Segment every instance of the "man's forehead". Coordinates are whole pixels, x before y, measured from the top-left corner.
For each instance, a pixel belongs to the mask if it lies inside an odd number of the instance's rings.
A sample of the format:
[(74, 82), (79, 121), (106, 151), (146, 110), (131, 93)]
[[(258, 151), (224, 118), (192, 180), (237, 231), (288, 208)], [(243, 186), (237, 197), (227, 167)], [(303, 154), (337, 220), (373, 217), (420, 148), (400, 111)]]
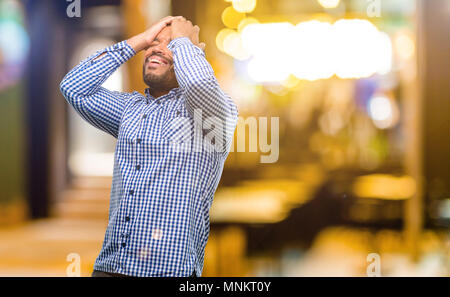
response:
[(156, 39), (161, 42), (163, 41), (167, 41), (170, 42), (171, 34), (171, 27), (169, 26), (167, 26), (157, 35), (155, 39)]

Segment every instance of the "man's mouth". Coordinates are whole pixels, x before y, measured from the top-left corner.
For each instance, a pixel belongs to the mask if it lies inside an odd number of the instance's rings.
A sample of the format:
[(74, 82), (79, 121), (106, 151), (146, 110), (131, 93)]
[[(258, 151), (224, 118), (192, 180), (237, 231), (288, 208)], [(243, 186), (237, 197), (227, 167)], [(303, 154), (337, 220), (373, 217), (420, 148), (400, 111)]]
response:
[(166, 65), (170, 64), (169, 63), (167, 60), (161, 57), (155, 55), (148, 58), (148, 65), (159, 67)]

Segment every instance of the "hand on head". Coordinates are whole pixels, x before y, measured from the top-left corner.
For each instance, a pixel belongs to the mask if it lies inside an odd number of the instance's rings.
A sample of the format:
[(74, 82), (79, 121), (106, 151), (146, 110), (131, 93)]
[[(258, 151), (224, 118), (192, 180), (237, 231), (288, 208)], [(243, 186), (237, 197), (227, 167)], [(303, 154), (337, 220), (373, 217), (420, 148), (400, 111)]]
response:
[(142, 34), (145, 42), (144, 50), (148, 48), (153, 41), (164, 28), (170, 26), (172, 31), (171, 40), (181, 37), (188, 37), (193, 44), (204, 50), (206, 46), (204, 42), (200, 43), (199, 40), (199, 34), (200, 30), (199, 26), (191, 24), (192, 22), (181, 16), (167, 16), (156, 23)]
[(173, 59), (173, 53), (169, 50), (168, 46), (171, 41), (177, 38), (186, 37), (196, 46), (205, 51), (205, 43), (199, 42), (199, 35), (200, 29), (197, 25), (193, 26), (192, 22), (181, 16), (168, 16), (157, 22), (144, 32), (127, 40), (128, 43), (136, 52), (145, 51), (145, 58), (143, 68), (144, 81), (154, 92), (161, 91), (159, 95), (164, 93), (178, 85), (174, 70)]
[(199, 26), (191, 24), (192, 22), (181, 16), (179, 16), (172, 19), (170, 24), (172, 29), (172, 33), (171, 38), (172, 40), (181, 37), (188, 37), (193, 44), (197, 46), (203, 50), (205, 49), (205, 43), (199, 43), (199, 34), (200, 30)]

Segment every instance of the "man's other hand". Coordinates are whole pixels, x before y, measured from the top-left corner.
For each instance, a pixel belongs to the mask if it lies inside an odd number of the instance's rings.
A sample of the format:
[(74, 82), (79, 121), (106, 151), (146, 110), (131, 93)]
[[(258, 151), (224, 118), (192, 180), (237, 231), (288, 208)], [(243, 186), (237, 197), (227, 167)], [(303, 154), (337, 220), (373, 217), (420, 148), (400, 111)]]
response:
[(143, 50), (146, 50), (156, 37), (165, 27), (170, 25), (171, 23), (176, 17), (171, 16), (167, 16), (159, 21), (153, 25), (146, 31), (127, 40), (127, 43), (136, 51), (134, 52), (139, 52)]
[(203, 50), (205, 50), (205, 43), (199, 43), (199, 36), (200, 28), (196, 25), (194, 26), (191, 21), (190, 21), (185, 18), (180, 16), (181, 17), (174, 17), (171, 21), (171, 26), (172, 32), (171, 39), (173, 40), (177, 38), (184, 37), (188, 37), (193, 44), (197, 46)]

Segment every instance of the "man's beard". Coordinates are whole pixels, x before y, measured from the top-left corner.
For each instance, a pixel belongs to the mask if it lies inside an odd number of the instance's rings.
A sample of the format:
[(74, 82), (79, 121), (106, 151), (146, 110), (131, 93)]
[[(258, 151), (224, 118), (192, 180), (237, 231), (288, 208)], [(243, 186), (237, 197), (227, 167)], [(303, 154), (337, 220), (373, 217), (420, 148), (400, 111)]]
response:
[(159, 90), (164, 90), (171, 89), (175, 86), (171, 85), (173, 84), (170, 79), (170, 72), (168, 71), (163, 74), (159, 75), (157, 75), (150, 73), (144, 74), (144, 82), (150, 89)]

